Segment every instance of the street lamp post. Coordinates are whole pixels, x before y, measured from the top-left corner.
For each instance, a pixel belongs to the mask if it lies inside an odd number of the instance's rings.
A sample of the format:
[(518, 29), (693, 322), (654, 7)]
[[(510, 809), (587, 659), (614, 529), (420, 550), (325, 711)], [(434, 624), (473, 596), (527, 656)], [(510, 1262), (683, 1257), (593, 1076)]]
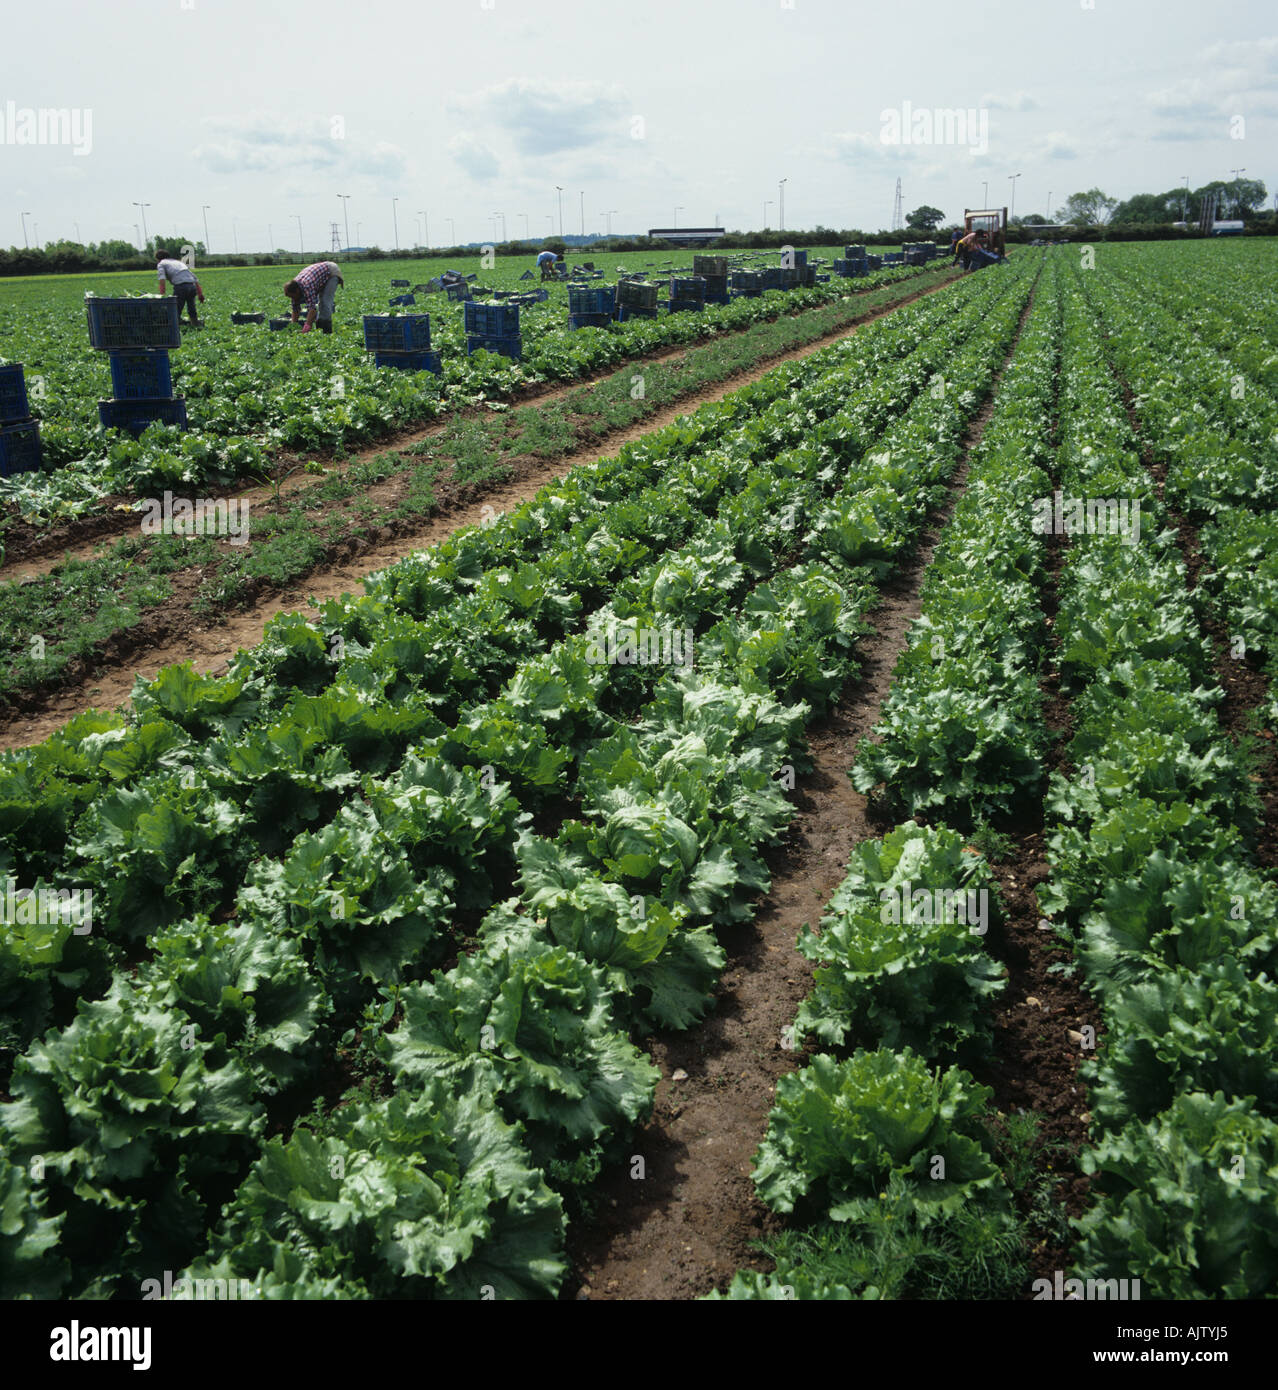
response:
[(297, 221), (299, 234), (299, 252), (304, 257), (304, 241), (301, 216), (293, 213), (293, 218)]
[(611, 225), (611, 218), (618, 210), (607, 210), (604, 215), (606, 219), (606, 235), (611, 236), (612, 232)]
[(1050, 217), (1053, 192), (1049, 190), (1047, 201), (1047, 210), (1046, 214), (1049, 224), (1050, 222)]
[(141, 249), (141, 229), (139, 224), (133, 224), (135, 229), (135, 233), (139, 244), (139, 248)]
[(24, 211), (21, 214), (24, 237), (24, 248), (30, 249), (26, 226), (26, 218), (32, 214)]
[(784, 231), (784, 223), (785, 219), (784, 208), (784, 185), (789, 179), (784, 178), (779, 181), (779, 231)]
[(1187, 221), (1187, 202), (1189, 187), (1189, 175), (1181, 176), (1185, 186), (1184, 192), (1182, 196), (1182, 221)]
[(209, 237), (207, 221), (207, 212), (211, 205), (202, 205), (202, 212), (205, 234), (205, 241), (204, 250), (206, 255), (210, 254)]
[[(348, 210), (349, 199), (351, 195), (336, 195), (343, 201), (344, 221), (346, 236), (346, 250), (349, 258), (350, 252), (349, 223)], [(357, 221), (357, 230), (359, 225)]]
[(145, 210), (151, 204), (134, 201), (133, 205), (139, 207), (141, 211), (142, 232), (143, 236), (144, 250), (148, 239), (145, 214)]
[(1009, 215), (1009, 222), (1014, 213), (1015, 189), (1015, 182), (1022, 175), (1019, 173), (1009, 176), (1011, 184), (1011, 195)]
[(397, 215), (397, 197), (393, 197), (392, 201), (395, 250), (399, 251)]
[(235, 253), (238, 254), (238, 234), (237, 230), (238, 218), (235, 216), (232, 217), (233, 235), (233, 245)]
[(983, 181), (983, 193), (982, 208), (983, 210), (988, 208), (988, 181)]
[(559, 235), (562, 240), (563, 234), (563, 203), (562, 196), (563, 188), (560, 186), (555, 186), (558, 194)]

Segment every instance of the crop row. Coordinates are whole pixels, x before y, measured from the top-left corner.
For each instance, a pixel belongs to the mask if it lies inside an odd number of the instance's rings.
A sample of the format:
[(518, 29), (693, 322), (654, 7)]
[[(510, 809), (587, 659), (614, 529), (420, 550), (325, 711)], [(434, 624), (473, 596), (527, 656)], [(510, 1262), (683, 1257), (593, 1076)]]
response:
[[(525, 311), (525, 353), (522, 363), (487, 353), (469, 357), (464, 352), (460, 305), (441, 306), (432, 313), (432, 336), (447, 352), (442, 376), (377, 369), (353, 323), (329, 339), (216, 325), (185, 338), (173, 361), (174, 390), (185, 397), (192, 430), (155, 425), (139, 440), (100, 431), (95, 402), (109, 390), (92, 385), (103, 355), (90, 349), (79, 314), (72, 323), (29, 309), (15, 331), (30, 376), (39, 378), (43, 450), (49, 473), (16, 477), (4, 487), (25, 511), (45, 511), (54, 497), (66, 516), (91, 507), (105, 494), (128, 494), (168, 486), (226, 482), (260, 473), (273, 452), (348, 448), (438, 417), (445, 409), (507, 396), (532, 383), (568, 380), (670, 347), (696, 342), (848, 296), (845, 282), (829, 284), (708, 307), (702, 314), (679, 314), (572, 333), (546, 305)], [(859, 293), (921, 274), (915, 267), (890, 267), (857, 284)], [(371, 299), (365, 312), (382, 311)]]
[[(1049, 262), (979, 440), (969, 452), (966, 482), (924, 577), (920, 616), (912, 623), (877, 733), (883, 742), (863, 744), (853, 776), (864, 789), (878, 784), (883, 806), (938, 822), (908, 820), (881, 839), (860, 843), (817, 931), (803, 931), (797, 946), (816, 966), (813, 990), (795, 1017), (795, 1043), (813, 1037), (826, 1049), (781, 1082), (753, 1174), (761, 1200), (792, 1219), (793, 1232), (778, 1251), (775, 1275), (738, 1274), (725, 1296), (731, 1299), (873, 1299), (902, 1296), (1013, 1296), (994, 1271), (1016, 1245), (1016, 1226), (997, 1144), (987, 1122), (992, 1094), (957, 1063), (983, 1060), (991, 1046), (987, 1010), (1006, 985), (1006, 968), (991, 954), (989, 937), (1003, 917), (997, 885), (985, 861), (955, 829), (1021, 809), (1034, 787), (1008, 798), (1045, 740), (1035, 697), (1041, 645), (1042, 537), (1033, 531), (1034, 502), (1047, 488), (1048, 428), (1059, 323)], [(958, 1267), (967, 1286), (946, 1287)]]
[(1081, 1223), (1080, 1273), (1087, 1278), (1139, 1277), (1148, 1294), (1164, 1297), (1251, 1297), (1273, 1288), (1277, 1229), (1269, 1186), (1278, 1151), (1273, 1058), (1276, 889), (1258, 872), (1253, 854), (1257, 812), (1242, 757), (1218, 724), (1210, 651), (1186, 592), (1186, 572), (1105, 360), (1097, 355), (1098, 327), (1077, 279), (1066, 288), (1060, 451), (1062, 486), (1075, 495), (1132, 498), (1143, 512), (1139, 541), (1110, 534), (1075, 534), (1061, 578), (1058, 628), (1062, 684), (1073, 695), (1074, 735), (1067, 751), (1073, 773), (1054, 777), (1049, 791), (1051, 883), (1042, 894), (1042, 909), (1077, 933), (1077, 958), (1105, 1019), (1107, 1036), (1085, 1071), (1097, 1141), (1083, 1159), (1099, 1198)]
[[(50, 1155), (57, 1215), (33, 1207), (20, 1248), (42, 1255), (49, 1222), (65, 1219), (64, 1243), (83, 1255), (90, 1237), (102, 1272), (93, 1293), (198, 1239), (196, 1232), (262, 1132), (262, 1101), (306, 1076), (317, 1015), (356, 1007), (378, 981), (398, 1027), (385, 1047), (393, 1071), (418, 1078), (423, 1090), (351, 1106), (265, 1151), (229, 1209), (217, 1257), (276, 1291), (313, 1292), (339, 1276), (345, 1287), (462, 1295), (487, 1285), (508, 1294), (550, 1290), (557, 1281), (558, 1199), (540, 1181), (578, 1182), (651, 1098), (651, 1073), (616, 1025), (697, 1016), (717, 964), (705, 926), (743, 911), (742, 897), (763, 883), (755, 851), (784, 822), (785, 802), (771, 782), (778, 754), (798, 757), (805, 707), (777, 705), (772, 689), (824, 698), (837, 683), (864, 590), (853, 563), (843, 563), (850, 588), (815, 573), (812, 560), (834, 568), (855, 517), (871, 558), (909, 543), (883, 496), (879, 515), (848, 492), (779, 558), (752, 540), (762, 521), (782, 514), (766, 483), (760, 451), (815, 504), (862, 447), (854, 413), (819, 444), (778, 453), (772, 444), (712, 458), (720, 515), (613, 593), (610, 621), (686, 625), (714, 654), (706, 672), (651, 684), (649, 672), (590, 661), (588, 630), (522, 662), (494, 700), (473, 709), (415, 677), (440, 651), (399, 638), (405, 660), (380, 668), (368, 658), (400, 623), (377, 597), (344, 608), (344, 689), (316, 698), (332, 671), (295, 623), (259, 658), (258, 683), (168, 684), (153, 705), (142, 698), (131, 739), (101, 729), (101, 753), (128, 751), (160, 769), (84, 812), (96, 848), (116, 864), (105, 891), (152, 949), (136, 984), (118, 975), (111, 994), (19, 1060), (3, 1126), (16, 1156)], [(162, 1141), (173, 1184), (145, 1213), (141, 1177), (95, 1140), (90, 1156), (64, 1146), (72, 1096), (109, 1108), (119, 1077), (106, 1055), (144, 1057), (147, 1071), (175, 1070), (177, 1034), (196, 1023), (181, 1075), (209, 1104), (178, 1125), (165, 1097), (130, 1130), (129, 1154)], [(485, 945), (448, 975), (400, 991), (399, 984), (447, 954), (445, 923), (460, 907), (475, 910), (516, 869), (544, 909), (565, 896), (561, 930), (594, 958), (539, 936), (507, 904), (484, 922)], [(886, 437), (901, 447), (925, 442), (930, 465), (906, 470), (916, 510), (954, 455), (962, 406), (924, 394)], [(500, 570), (521, 612), (513, 645), (532, 648), (577, 624), (579, 599), (539, 567)], [(527, 835), (510, 787), (547, 812), (546, 792), (572, 787), (598, 823), (568, 822), (553, 843)], [(942, 332), (940, 348), (980, 378), (975, 323), (1015, 312), (973, 294), (965, 348)], [(479, 574), (419, 574), (403, 594), (431, 611)], [(204, 1034), (225, 1021), (210, 999), (253, 999), (279, 987), (266, 1040), (254, 1006), (242, 1008), (231, 1033)], [(225, 965), (211, 938), (241, 932), (243, 973), (210, 995), (204, 987)], [(285, 855), (256, 861), (232, 906), (225, 903), (249, 848), (272, 826)], [(283, 719), (260, 729), (263, 665), (276, 685)], [(689, 779), (683, 765), (689, 728), (705, 738), (704, 776)], [(294, 963), (263, 980), (262, 934), (282, 958), (291, 940)], [(617, 887), (641, 909), (633, 932), (619, 927)], [(283, 813), (329, 825), (293, 840)], [(286, 1247), (310, 1251), (320, 1240), (325, 1255), (301, 1270)], [(467, 682), (463, 653), (442, 649), (460, 688)], [(432, 1178), (405, 1158), (411, 1152), (437, 1152)], [(340, 1236), (324, 1218), (333, 1203), (348, 1211)], [(492, 672), (510, 669), (507, 650), (477, 663)], [(73, 1178), (86, 1157), (101, 1188)], [(124, 1027), (136, 1033), (108, 1050), (103, 1037)], [(874, 483), (879, 464), (862, 459), (862, 483)], [(387, 1223), (414, 1212), (392, 1242)], [(461, 1002), (489, 999), (468, 1021)], [(122, 1013), (121, 990), (144, 995)], [(481, 624), (481, 643), (508, 635)], [(788, 405), (805, 418), (803, 390)], [(478, 1080), (479, 1099), (456, 1098)]]

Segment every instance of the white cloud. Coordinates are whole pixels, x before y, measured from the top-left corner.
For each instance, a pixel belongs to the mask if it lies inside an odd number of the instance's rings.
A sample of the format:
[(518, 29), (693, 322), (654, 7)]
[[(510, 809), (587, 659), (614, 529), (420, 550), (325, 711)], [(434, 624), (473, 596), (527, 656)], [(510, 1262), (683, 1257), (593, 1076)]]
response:
[(557, 154), (628, 137), (631, 107), (624, 90), (615, 84), (583, 80), (557, 81), (519, 78), (469, 94), (450, 98), (449, 109), (480, 127), (502, 130), (522, 156)]
[(1029, 111), (1038, 109), (1038, 101), (1027, 92), (1019, 90), (1011, 93), (988, 92), (982, 95), (978, 107), (994, 110)]
[(239, 117), (206, 118), (200, 123), (209, 136), (193, 145), (192, 157), (217, 174), (264, 173), (280, 175), (299, 169), (350, 175), (399, 176), (407, 166), (402, 149), (387, 142), (367, 143), (348, 134), (339, 117), (290, 118), (272, 112), (251, 112)]
[(460, 133), (451, 139), (448, 146), (449, 153), (467, 174), (482, 182), (492, 181), (500, 172), (500, 162), (494, 152), (475, 136), (469, 133)]

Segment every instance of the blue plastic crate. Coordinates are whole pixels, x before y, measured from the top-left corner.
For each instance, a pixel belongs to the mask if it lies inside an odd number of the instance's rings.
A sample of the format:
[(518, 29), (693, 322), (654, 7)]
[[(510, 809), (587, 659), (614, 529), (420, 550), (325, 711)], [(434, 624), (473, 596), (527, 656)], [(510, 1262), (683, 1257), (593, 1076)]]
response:
[(607, 326), (612, 320), (612, 313), (587, 313), (583, 314), (570, 314), (568, 321), (569, 330), (575, 330), (590, 327), (602, 328)]
[(25, 472), (37, 471), (41, 465), (41, 449), (38, 423), (33, 420), (0, 427), (0, 477), (6, 477)]
[(442, 373), (442, 362), (439, 352), (425, 351), (380, 351), (375, 354), (375, 363), (377, 367), (388, 367), (410, 371), (427, 371), (437, 374)]
[(263, 324), (266, 320), (266, 314), (261, 312), (255, 313), (232, 313), (231, 318), (232, 325), (257, 324)]
[(667, 308), (669, 313), (686, 312), (702, 312), (704, 308), (704, 299), (672, 299), (667, 302)]
[(30, 415), (28, 398), (25, 381), (24, 369), (21, 364), (0, 366), (0, 424), (4, 424), (26, 421)]
[(904, 264), (904, 254), (900, 252), (896, 253), (884, 253), (881, 258), (884, 265)]
[(274, 318), (269, 321), (269, 329), (272, 331), (283, 331), (289, 329), (293, 324), (292, 318)]
[(672, 277), (670, 284), (671, 301), (698, 301), (704, 299), (706, 285), (703, 277)]
[(181, 345), (177, 297), (164, 296), (151, 298), (87, 298), (85, 302), (91, 347), (101, 350), (132, 348), (176, 348)]
[(364, 315), (363, 320), (364, 345), (367, 350), (381, 352), (429, 352), (431, 347), (430, 314), (394, 315)]
[(173, 393), (171, 367), (168, 350), (111, 351), (109, 355), (113, 393), (117, 400), (171, 397)]
[(415, 304), (415, 297), (412, 292), (390, 297), (389, 301), (390, 307), (406, 307)]
[(471, 292), (469, 284), (462, 283), (448, 283), (444, 288), (448, 299), (452, 301), (465, 302), (471, 302)]
[(480, 350), (484, 350), (506, 356), (519, 361), (522, 355), (522, 340), (518, 334), (498, 336), (488, 335), (467, 335), (467, 351), (468, 355)]
[(882, 268), (883, 260), (881, 256), (873, 254), (867, 254), (866, 261), (869, 270), (876, 270)]
[(726, 288), (713, 291), (707, 290), (704, 301), (707, 305), (712, 304), (720, 305), (730, 303), (730, 293)]
[(657, 315), (657, 308), (655, 304), (650, 308), (625, 304), (618, 305), (615, 314), (617, 322), (623, 323), (633, 319), (655, 319)]
[(519, 306), (506, 304), (488, 304), (471, 301), (464, 305), (463, 325), (466, 333), (479, 336), (500, 337), (518, 336), (520, 330), (519, 319)]
[(100, 401), (98, 409), (101, 425), (108, 428), (114, 427), (135, 435), (139, 434), (152, 423), (160, 423), (187, 428), (186, 402), (184, 398), (175, 398), (118, 400)]
[(571, 315), (581, 316), (604, 315), (610, 316), (615, 308), (616, 294), (612, 287), (592, 287), (569, 285), (569, 310)]
[(392, 279), (390, 282), (390, 288), (408, 288), (411, 282), (407, 279)]

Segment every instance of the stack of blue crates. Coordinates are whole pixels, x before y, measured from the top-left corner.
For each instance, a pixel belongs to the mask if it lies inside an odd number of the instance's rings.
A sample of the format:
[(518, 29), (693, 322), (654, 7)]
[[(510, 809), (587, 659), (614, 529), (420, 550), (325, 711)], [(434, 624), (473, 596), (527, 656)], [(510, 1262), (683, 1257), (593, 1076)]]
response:
[(411, 371), (428, 371), (438, 374), (443, 370), (440, 355), (430, 349), (430, 317), (426, 314), (397, 315), (366, 315), (363, 319), (365, 349), (374, 352), (376, 366)]
[(169, 350), (180, 346), (179, 312), (176, 297), (118, 298), (87, 297), (86, 304), (91, 347), (109, 354), (114, 399), (99, 401), (99, 419), (104, 428), (118, 428), (137, 436), (155, 422), (187, 428), (186, 400), (173, 397)]
[(655, 318), (657, 314), (659, 287), (655, 284), (648, 284), (632, 280), (621, 280), (616, 289), (616, 317), (618, 322), (625, 322), (634, 318)]
[(22, 364), (0, 365), (0, 476), (5, 477), (24, 472), (37, 471), (41, 463), (41, 448), (38, 423), (30, 417), (24, 370)]
[(411, 292), (390, 297), (389, 304), (392, 307), (406, 307), (415, 304), (415, 295)]
[(569, 285), (569, 328), (575, 330), (585, 327), (604, 327), (612, 321), (616, 303), (616, 290), (612, 287), (601, 287), (595, 288), (578, 285)]
[(699, 276), (672, 277), (670, 283), (670, 299), (668, 303), (668, 309), (670, 313), (689, 311), (700, 312), (704, 309), (706, 284), (705, 279)]
[(730, 295), (734, 297), (757, 297), (761, 294), (764, 287), (764, 278), (762, 273), (757, 271), (738, 270), (730, 273), (728, 279)]
[(480, 350), (485, 350), (519, 360), (522, 354), (519, 317), (521, 307), (510, 304), (485, 304), (471, 301), (464, 304), (464, 326), (467, 337), (467, 349), (468, 355)]

